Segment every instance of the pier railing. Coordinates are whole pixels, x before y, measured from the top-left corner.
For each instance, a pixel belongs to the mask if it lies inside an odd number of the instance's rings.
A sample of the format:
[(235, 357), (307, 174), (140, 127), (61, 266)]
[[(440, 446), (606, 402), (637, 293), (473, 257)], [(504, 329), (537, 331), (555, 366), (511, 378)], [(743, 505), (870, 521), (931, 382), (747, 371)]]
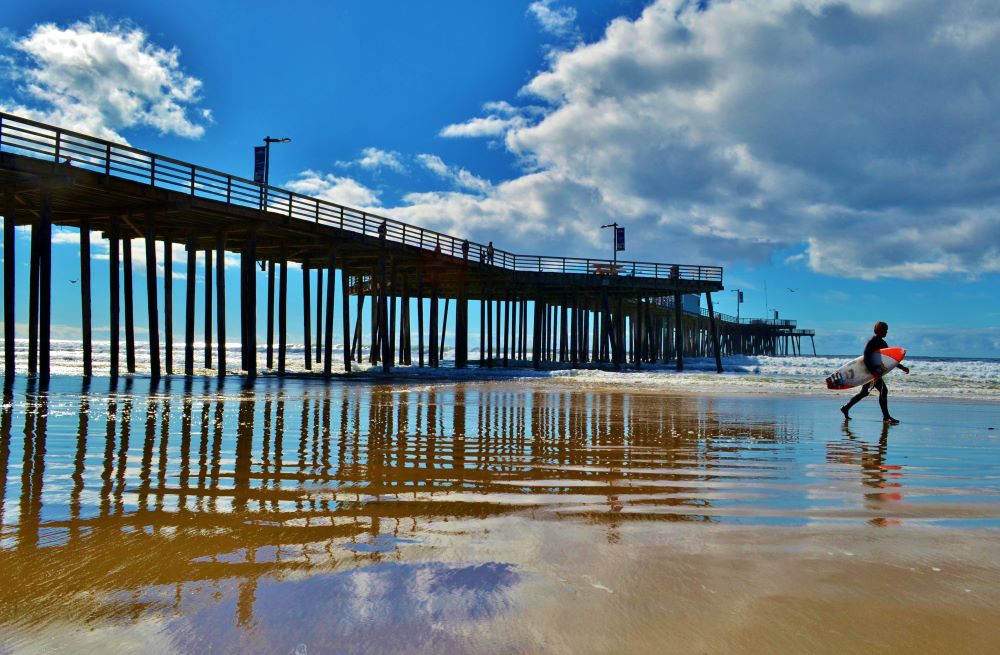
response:
[(512, 271), (586, 274), (722, 282), (722, 267), (548, 256), (521, 255), (405, 223), (369, 212), (272, 186), (265, 186), (246, 179), (121, 144), (0, 112), (0, 151), (25, 155), (148, 185), (240, 207), (262, 210), (416, 248), (478, 264)]

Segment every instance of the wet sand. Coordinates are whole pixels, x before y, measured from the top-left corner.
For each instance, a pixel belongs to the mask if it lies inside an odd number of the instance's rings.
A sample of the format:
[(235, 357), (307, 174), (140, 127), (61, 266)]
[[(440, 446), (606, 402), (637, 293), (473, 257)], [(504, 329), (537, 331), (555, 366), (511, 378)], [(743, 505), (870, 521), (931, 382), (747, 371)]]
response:
[(1, 415), (0, 652), (539, 653), (989, 652), (1000, 633), (1000, 405), (980, 402), (891, 400), (902, 425), (884, 429), (874, 399), (857, 407), (849, 425), (840, 420), (838, 398), (647, 393), (554, 380), (374, 384), (263, 380), (251, 391), (210, 381), (150, 383), (95, 381), (88, 390), (72, 379), (56, 379), (45, 395), (18, 383)]

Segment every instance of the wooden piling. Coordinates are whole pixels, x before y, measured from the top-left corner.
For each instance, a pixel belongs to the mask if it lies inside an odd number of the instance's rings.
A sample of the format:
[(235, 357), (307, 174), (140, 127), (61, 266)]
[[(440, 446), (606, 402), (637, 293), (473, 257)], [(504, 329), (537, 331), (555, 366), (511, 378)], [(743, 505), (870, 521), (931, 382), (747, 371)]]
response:
[(429, 309), (430, 313), (429, 320), (429, 365), (434, 368), (438, 367), (438, 299), (436, 287), (432, 287), (430, 294), (430, 304)]
[(323, 267), (317, 267), (316, 272), (316, 318), (315, 341), (316, 345), (315, 358), (316, 363), (322, 362), (323, 326), (322, 322), (323, 316)]
[(456, 302), (455, 351), (455, 367), (461, 369), (466, 368), (468, 363), (468, 300), (464, 290), (460, 290)]
[(216, 287), (217, 329), (218, 354), (217, 358), (218, 368), (218, 377), (223, 378), (226, 373), (226, 306), (225, 283), (225, 235), (222, 231), (216, 234)]
[(308, 267), (303, 264), (302, 269), (303, 301), (303, 321), (304, 343), (304, 365), (306, 370), (311, 370), (312, 366), (311, 335), (310, 304), (311, 300), (310, 295), (310, 276)]
[(445, 297), (445, 300), (443, 317), (441, 330), (440, 333), (440, 343), (438, 351), (440, 357), (445, 352), (445, 341), (447, 330), (449, 311), (450, 298)]
[(133, 269), (132, 264), (131, 237), (124, 237), (122, 241), (125, 312), (126, 363), (127, 372), (134, 374), (136, 370), (135, 347), (134, 318)]
[(712, 296), (710, 292), (706, 292), (706, 297), (710, 322), (710, 325), (717, 372), (722, 374), (723, 370), (721, 360), (720, 344), (713, 304)]
[(324, 365), (324, 374), (328, 376), (332, 374), (332, 358), (334, 313), (336, 260), (334, 247), (329, 245), (327, 260), (327, 292), (325, 310), (325, 342)]
[(342, 266), (341, 273), (342, 307), (343, 346), (344, 352), (344, 367), (346, 372), (350, 372), (352, 365), (352, 346), (350, 338), (350, 317), (349, 294), (349, 277), (345, 266)]
[(683, 320), (682, 297), (679, 292), (674, 294), (675, 332), (675, 344), (676, 370), (680, 371), (684, 371), (683, 348)]
[(494, 364), (493, 357), (494, 353), (493, 348), (493, 300), (491, 296), (487, 296), (484, 300), (486, 307), (485, 332), (486, 330), (486, 366), (491, 368)]
[[(360, 364), (362, 361), (362, 330), (364, 305), (366, 296), (359, 285), (359, 291), (357, 295), (357, 315), (355, 321), (354, 335), (352, 342), (352, 352), (354, 361)], [(357, 279), (360, 286), (361, 276), (357, 276)]]
[(398, 299), (395, 292), (396, 288), (396, 284), (395, 275), (393, 275), (391, 289), (387, 296), (389, 308), (388, 329), (387, 336), (388, 340), (386, 352), (388, 353), (387, 359), (390, 367), (395, 365), (395, 347), (397, 330), (396, 326), (397, 322), (397, 309)]
[(40, 221), (36, 220), (31, 226), (31, 236), (29, 262), (29, 306), (28, 329), (28, 376), (36, 376), (38, 371), (38, 330), (40, 257), (41, 247), (41, 230)]
[(51, 237), (52, 229), (51, 192), (47, 186), (43, 186), (41, 208), (39, 219), (41, 230), (41, 240), (39, 288), (40, 305), (39, 310), (39, 378), (43, 383), (48, 381), (50, 373), (51, 341), (52, 242)]
[(187, 263), (186, 273), (185, 316), (185, 338), (184, 361), (184, 371), (186, 376), (192, 376), (194, 371), (194, 341), (195, 307), (196, 256), (196, 242), (195, 237), (192, 233), (188, 238), (186, 245)]
[(148, 210), (145, 214), (145, 233), (144, 237), (146, 262), (146, 278), (148, 333), (150, 356), (150, 376), (154, 382), (159, 379), (161, 374), (159, 346), (159, 326), (156, 271), (157, 271), (155, 243), (155, 229), (154, 214)]
[(246, 247), (246, 256), (248, 260), (248, 275), (246, 288), (247, 298), (247, 332), (248, 358), (247, 375), (250, 380), (254, 379), (257, 373), (256, 350), (256, 251), (257, 238), (256, 230), (251, 228), (247, 234)]
[(110, 219), (109, 234), (109, 314), (110, 342), (110, 375), (112, 379), (116, 379), (119, 373), (120, 359), (119, 355), (120, 341), (120, 301), (119, 230), (119, 218), (114, 216)]
[(80, 277), (79, 281), (81, 296), (82, 343), (83, 357), (83, 374), (85, 378), (91, 378), (93, 373), (92, 364), (92, 315), (91, 292), (91, 270), (90, 233), (89, 220), (83, 217), (80, 224)]
[(542, 301), (536, 296), (533, 309), (533, 328), (532, 351), (532, 362), (533, 368), (537, 370), (541, 368), (542, 347), (542, 318), (546, 310)]
[(418, 364), (419, 368), (424, 368), (424, 305), (422, 277), (418, 270), (417, 279), (418, 288), (417, 293), (417, 311), (418, 333)]
[(272, 260), (267, 263), (268, 272), (267, 275), (267, 314), (266, 337), (266, 369), (274, 369), (274, 338), (275, 286), (275, 262)]
[(164, 285), (164, 368), (167, 375), (171, 375), (173, 371), (173, 308), (172, 304), (173, 292), (172, 263), (172, 242), (168, 239), (163, 241)]
[(392, 362), (392, 352), (391, 341), (388, 323), (389, 316), (388, 305), (389, 298), (388, 292), (387, 268), (384, 259), (380, 264), (379, 324), (380, 340), (383, 373), (390, 373)]
[(287, 357), (287, 297), (288, 275), (288, 266), (287, 255), (285, 247), (283, 246), (280, 253), (280, 278), (278, 287), (278, 374), (281, 375), (285, 372)]
[(213, 275), (212, 256), (212, 249), (209, 248), (204, 251), (204, 325), (204, 360), (206, 369), (212, 369), (212, 279)]
[(16, 198), (12, 188), (8, 187), (4, 190), (4, 330), (4, 371), (6, 376), (12, 376), (15, 371), (15, 271), (16, 253), (15, 234), (16, 208)]
[(503, 351), (503, 365), (505, 368), (509, 366), (509, 346), (510, 342), (509, 338), (511, 319), (510, 313), (511, 311), (511, 303), (510, 294), (508, 290), (507, 296), (504, 301), (504, 318), (503, 341), (502, 347)]

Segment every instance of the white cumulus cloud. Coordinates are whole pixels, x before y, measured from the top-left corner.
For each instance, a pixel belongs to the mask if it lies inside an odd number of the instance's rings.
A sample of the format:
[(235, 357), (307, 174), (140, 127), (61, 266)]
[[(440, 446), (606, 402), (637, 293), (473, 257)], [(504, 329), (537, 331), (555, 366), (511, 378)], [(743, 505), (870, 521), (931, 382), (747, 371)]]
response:
[(803, 265), (824, 273), (873, 279), (886, 276), (913, 279), (1000, 271), (1000, 152), (988, 135), (1000, 133), (1000, 69), (983, 63), (1000, 60), (1000, 4), (986, 2), (942, 3), (931, 0), (756, 0), (700, 6), (680, 0), (661, 0), (648, 7), (637, 20), (613, 20), (602, 39), (551, 55), (549, 66), (526, 84), (520, 96), (545, 102), (545, 110), (517, 123), (491, 106), (484, 116), (444, 128), (442, 135), (498, 137), (526, 165), (524, 176), (460, 198), (453, 193), (410, 195), (404, 211), (413, 215), (461, 216), (559, 242), (561, 251), (584, 252), (602, 240), (596, 225), (610, 218), (628, 225), (630, 257), (707, 263), (766, 262), (776, 251), (801, 248)]
[(377, 171), (383, 169), (389, 169), (401, 173), (406, 173), (406, 167), (403, 163), (401, 153), (394, 151), (388, 151), (373, 147), (367, 147), (361, 150), (360, 156), (356, 159), (352, 161), (338, 161), (337, 165), (343, 168), (354, 167), (358, 167), (367, 170), (372, 170)]
[(149, 127), (163, 134), (174, 134), (190, 138), (199, 138), (212, 117), (207, 109), (199, 108), (202, 81), (185, 73), (180, 66), (180, 52), (175, 48), (166, 49), (151, 42), (143, 29), (124, 23), (110, 24), (101, 19), (93, 18), (64, 27), (51, 23), (37, 24), (29, 34), (10, 42), (17, 97), (0, 102), (3, 110), (119, 142), (126, 142), (120, 131), (135, 127)]
[(292, 191), (339, 204), (362, 209), (379, 209), (379, 192), (369, 188), (354, 179), (310, 170), (306, 170), (299, 174), (298, 178), (288, 182), (284, 186)]
[(576, 17), (576, 10), (571, 7), (559, 6), (556, 0), (537, 0), (529, 5), (528, 11), (537, 21), (542, 30), (557, 37), (576, 40), (580, 38), (580, 33), (575, 23)]

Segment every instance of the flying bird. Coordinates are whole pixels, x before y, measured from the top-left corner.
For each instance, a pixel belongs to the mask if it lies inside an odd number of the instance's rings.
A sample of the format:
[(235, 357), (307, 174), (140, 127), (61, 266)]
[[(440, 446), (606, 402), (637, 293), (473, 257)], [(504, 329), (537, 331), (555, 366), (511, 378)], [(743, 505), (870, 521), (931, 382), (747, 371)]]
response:
[(797, 289), (792, 288), (788, 288), (788, 291), (793, 293), (797, 291)]

